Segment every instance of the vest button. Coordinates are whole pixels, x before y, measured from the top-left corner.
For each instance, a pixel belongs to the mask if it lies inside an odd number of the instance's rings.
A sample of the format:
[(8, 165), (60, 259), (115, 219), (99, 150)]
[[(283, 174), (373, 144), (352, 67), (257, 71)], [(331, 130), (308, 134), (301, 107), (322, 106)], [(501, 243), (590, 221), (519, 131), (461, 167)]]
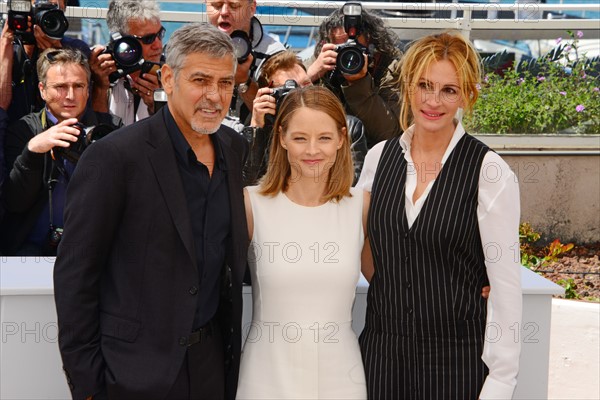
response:
[(410, 307), (407, 311), (407, 315), (408, 313), (409, 315), (413, 313), (413, 309), (411, 308)]
[(198, 288), (196, 286), (192, 286), (191, 288), (190, 286), (189, 293), (192, 295), (196, 295), (198, 291)]

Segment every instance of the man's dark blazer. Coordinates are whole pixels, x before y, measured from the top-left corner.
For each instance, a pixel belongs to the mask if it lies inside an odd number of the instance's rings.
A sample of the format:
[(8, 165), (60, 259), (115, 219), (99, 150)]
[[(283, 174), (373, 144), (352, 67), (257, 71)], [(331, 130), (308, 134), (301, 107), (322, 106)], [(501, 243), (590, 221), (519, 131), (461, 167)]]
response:
[[(191, 333), (195, 313), (198, 276), (190, 217), (172, 143), (168, 134), (163, 110), (152, 117), (114, 132), (89, 147), (80, 160), (68, 188), (64, 232), (54, 269), (54, 282), (59, 331), (59, 345), (68, 382), (75, 400), (106, 390), (110, 398), (127, 399), (161, 399), (166, 396), (183, 363), (186, 350), (185, 337)], [(241, 171), (248, 145), (239, 134), (223, 126), (214, 134), (221, 144), (228, 169), (227, 174), (230, 202), (231, 216), (231, 233), (223, 273), (222, 296), (218, 313), (226, 349), (226, 398), (233, 399), (236, 392), (241, 342), (242, 280), (246, 263), (248, 238), (243, 199)]]

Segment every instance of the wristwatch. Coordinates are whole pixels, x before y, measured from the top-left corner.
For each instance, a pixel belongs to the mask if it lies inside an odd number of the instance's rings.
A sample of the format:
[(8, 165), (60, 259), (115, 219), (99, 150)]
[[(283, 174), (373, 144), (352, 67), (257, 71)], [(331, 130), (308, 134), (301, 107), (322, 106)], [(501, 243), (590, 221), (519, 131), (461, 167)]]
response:
[(237, 92), (240, 94), (243, 94), (247, 92), (249, 88), (252, 81), (251, 77), (248, 77), (248, 80), (244, 83), (239, 84), (237, 88)]

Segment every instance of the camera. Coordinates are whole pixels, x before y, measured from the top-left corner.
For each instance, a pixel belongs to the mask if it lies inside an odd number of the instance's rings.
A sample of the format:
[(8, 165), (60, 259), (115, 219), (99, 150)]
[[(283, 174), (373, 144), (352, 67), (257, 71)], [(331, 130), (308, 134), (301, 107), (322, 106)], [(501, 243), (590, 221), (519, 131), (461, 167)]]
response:
[(123, 36), (118, 32), (111, 33), (111, 39), (103, 53), (111, 54), (116, 64), (117, 70), (109, 75), (109, 79), (111, 83), (126, 75), (139, 70), (143, 73), (151, 73), (155, 74), (160, 68), (162, 64), (144, 60), (142, 50), (142, 46), (136, 38), (128, 35)]
[(238, 64), (243, 64), (248, 58), (252, 51), (252, 45), (248, 36), (245, 32), (240, 30), (237, 30), (232, 32), (230, 36), (234, 49), (234, 53), (237, 59)]
[(356, 74), (364, 68), (365, 62), (364, 55), (368, 54), (367, 48), (361, 45), (356, 41), (356, 37), (361, 33), (360, 30), (362, 23), (362, 7), (360, 3), (352, 3), (350, 2), (343, 5), (344, 23), (344, 28), (349, 38), (347, 42), (335, 48), (338, 53), (336, 61), (336, 71), (350, 75)]
[(276, 111), (275, 115), (270, 114), (266, 114), (265, 117), (266, 122), (270, 125), (274, 124), (275, 117), (279, 111), (280, 106), (284, 99), (286, 95), (295, 89), (299, 87), (296, 81), (290, 79), (285, 81), (284, 85), (273, 89), (273, 91), (270, 95), (275, 98), (276, 102)]
[(32, 7), (30, 0), (9, 0), (8, 5), (8, 25), (22, 41), (23, 44), (35, 44), (35, 39), (33, 33), (29, 28), (29, 16), (33, 25), (39, 25), (43, 32), (50, 38), (60, 40), (68, 29), (69, 24), (63, 12), (57, 4), (52, 3), (47, 0), (37, 0)]
[(71, 143), (69, 147), (65, 148), (61, 147), (57, 147), (53, 148), (53, 153), (62, 158), (76, 164), (84, 151), (88, 146), (104, 137), (113, 131), (114, 127), (110, 125), (102, 123), (92, 127), (84, 127), (81, 123), (77, 123), (72, 126), (79, 129), (80, 133), (76, 142)]

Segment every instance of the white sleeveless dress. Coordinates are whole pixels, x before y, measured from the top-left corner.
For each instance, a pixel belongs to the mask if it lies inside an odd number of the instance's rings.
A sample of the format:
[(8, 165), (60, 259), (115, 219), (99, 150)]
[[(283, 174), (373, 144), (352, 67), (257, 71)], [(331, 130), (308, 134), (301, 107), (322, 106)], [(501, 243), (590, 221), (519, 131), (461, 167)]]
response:
[(316, 207), (305, 207), (294, 203), (281, 193), (272, 198), (259, 195), (256, 187), (248, 187), (254, 219), (254, 230), (248, 258), (252, 276), (253, 302), (253, 318), (250, 327), (244, 327), (248, 335), (242, 354), (237, 399), (366, 399), (366, 388), (363, 365), (357, 338), (351, 326), (351, 312), (360, 271), (360, 256), (364, 238), (362, 226), (362, 190), (352, 189), (352, 197), (346, 197), (339, 203), (332, 202)]

